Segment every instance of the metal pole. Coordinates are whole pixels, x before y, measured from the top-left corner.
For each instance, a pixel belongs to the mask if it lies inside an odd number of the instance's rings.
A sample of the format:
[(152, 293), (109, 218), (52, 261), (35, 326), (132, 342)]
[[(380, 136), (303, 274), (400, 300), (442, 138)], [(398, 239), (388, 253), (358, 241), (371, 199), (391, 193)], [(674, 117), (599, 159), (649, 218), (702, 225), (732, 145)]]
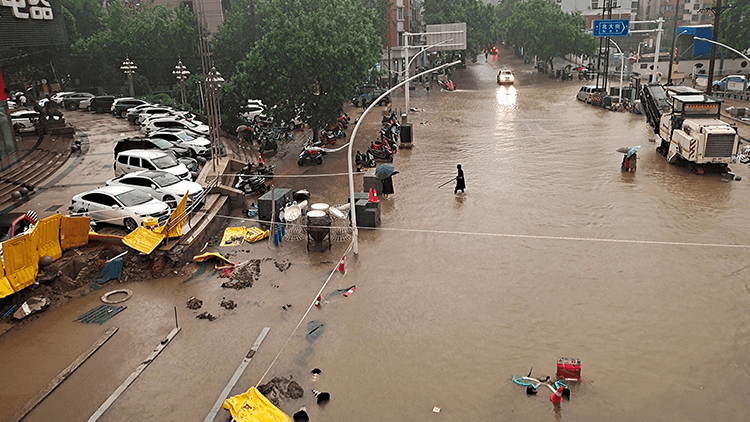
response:
[[(410, 63), (407, 59), (407, 63), (404, 70), (405, 74), (405, 109), (404, 114), (403, 123), (407, 123), (408, 116), (409, 110), (410, 89), (409, 80), (409, 73)], [(408, 59), (409, 53), (409, 39), (410, 33), (404, 31), (404, 50), (406, 58)]]
[(619, 101), (621, 104), (623, 99), (622, 96), (623, 78), (624, 66), (624, 55), (618, 44), (610, 38), (610, 40), (615, 46), (620, 54), (621, 58), (620, 79), (619, 91), (618, 98), (619, 96)]
[[(375, 100), (370, 105), (360, 117), (351, 135), (347, 155), (350, 201), (350, 215), (353, 233), (353, 251), (355, 255), (358, 254), (358, 233), (354, 195), (353, 164), (352, 154), (354, 142), (359, 128), (365, 117), (377, 103), (392, 92), (409, 82), (408, 78), (407, 80), (391, 88)], [(457, 60), (420, 73), (409, 79), (415, 79), (441, 69), (458, 64), (461, 60)]]
[(654, 57), (653, 68), (653, 82), (656, 82), (656, 78), (658, 62), (660, 49), (661, 38), (662, 32), (662, 25), (664, 21), (663, 17), (656, 20), (658, 25), (657, 30), (657, 36), (656, 40)]
[(679, 13), (680, 4), (679, 0), (677, 0), (677, 3), (675, 15), (674, 32), (672, 46), (672, 50), (670, 53), (670, 60), (668, 70), (668, 85), (672, 85), (672, 70), (673, 62), (676, 58), (675, 50), (676, 42), (678, 36), (677, 31), (678, 28), (677, 23), (678, 12)]
[[(712, 88), (715, 64), (716, 52), (716, 44), (712, 42), (710, 57), (708, 74), (707, 87), (706, 93), (710, 96), (712, 92)], [(719, 37), (719, 32), (720, 18), (722, 10), (721, 0), (716, 0), (716, 5), (714, 9), (714, 13), (715, 17), (713, 25), (713, 32), (712, 37), (713, 41), (717, 41)]]

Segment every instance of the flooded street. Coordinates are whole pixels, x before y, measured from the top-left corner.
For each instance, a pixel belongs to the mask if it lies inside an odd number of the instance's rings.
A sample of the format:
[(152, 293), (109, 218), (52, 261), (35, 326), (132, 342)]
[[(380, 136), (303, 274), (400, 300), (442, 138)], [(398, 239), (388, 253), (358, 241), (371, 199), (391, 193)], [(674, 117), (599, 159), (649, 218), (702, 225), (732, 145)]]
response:
[[(479, 61), (453, 74), (456, 92), (426, 91), (420, 86), (411, 94), (409, 122), (414, 125), (414, 148), (395, 155), (395, 195), (382, 202), (381, 227), (360, 230), (359, 256), (347, 255), (347, 275), (333, 274), (324, 292), (330, 303), (311, 310), (294, 335), (290, 336), (347, 245), (335, 242), (332, 253), (306, 252), (304, 242), (288, 242), (277, 250), (265, 242), (235, 249), (234, 260), (269, 257), (294, 263), (282, 272), (269, 260), (261, 262), (261, 279), (245, 290), (220, 289), (221, 279), (212, 269), (190, 264), (195, 277), (118, 285), (135, 291), (127, 309), (103, 325), (70, 323), (73, 319), (100, 304), (101, 290), (77, 299), (1, 336), (3, 385), (0, 419), (7, 419), (113, 325), (121, 330), (23, 421), (86, 421), (173, 327), (176, 306), (182, 331), (100, 420), (105, 421), (202, 421), (264, 326), (272, 328), (232, 394), (244, 391), (275, 376), (292, 377), (306, 390), (304, 398), (280, 405), (290, 415), (305, 404), (313, 421), (524, 421), (743, 420), (750, 404), (750, 283), (746, 278), (750, 249), (750, 176), (746, 165), (731, 166), (743, 181), (724, 183), (717, 174), (698, 176), (667, 163), (657, 152), (643, 115), (605, 111), (574, 100), (581, 83), (546, 80), (525, 72), (531, 67), (501, 54), (500, 61)], [(582, 359), (582, 382), (572, 385), (571, 399), (555, 410), (546, 389), (531, 397), (511, 381), (512, 374), (554, 375), (556, 359), (566, 356)], [(324, 197), (314, 197), (314, 202), (343, 203), (348, 195), (345, 177), (325, 179)], [(335, 173), (344, 171), (344, 157), (338, 156), (318, 167), (296, 168), (294, 161), (279, 165), (278, 172)], [(642, 145), (637, 173), (621, 173), (618, 147)], [(196, 319), (184, 302), (194, 295), (204, 301), (203, 310), (219, 316), (214, 322)], [(466, 194), (453, 195), (453, 184), (437, 188), (455, 176), (457, 164), (462, 164), (467, 184)], [(362, 129), (354, 148), (365, 150), (381, 120), (376, 108), (371, 127)], [(498, 86), (494, 77), (503, 65), (513, 69), (518, 81), (511, 87)], [(304, 338), (308, 321), (323, 321), (324, 333), (314, 342)], [(313, 404), (311, 388), (331, 392), (332, 400), (325, 408)], [(357, 290), (349, 298), (326, 295), (353, 284)], [(217, 307), (222, 298), (233, 299), (239, 306), (230, 312)], [(302, 182), (277, 178), (276, 186), (304, 187)], [(315, 382), (308, 373), (316, 367), (323, 371)], [(403, 96), (396, 96), (392, 107), (403, 109)], [(231, 420), (223, 409), (216, 421)]]

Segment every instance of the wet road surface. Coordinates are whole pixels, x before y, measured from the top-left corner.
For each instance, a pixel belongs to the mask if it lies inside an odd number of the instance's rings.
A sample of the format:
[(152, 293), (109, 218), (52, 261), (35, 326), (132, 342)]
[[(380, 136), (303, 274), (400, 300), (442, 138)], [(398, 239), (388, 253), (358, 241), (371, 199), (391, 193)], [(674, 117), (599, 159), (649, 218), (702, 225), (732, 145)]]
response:
[[(178, 307), (182, 331), (101, 420), (106, 421), (202, 420), (263, 326), (273, 327), (232, 394), (256, 385), (282, 349), (263, 382), (274, 376), (293, 376), (306, 390), (305, 398), (280, 405), (289, 415), (305, 404), (313, 420), (334, 422), (404, 420), (570, 420), (574, 421), (691, 420), (743, 420), (748, 412), (750, 376), (747, 258), (750, 247), (746, 217), (750, 195), (748, 169), (738, 164), (732, 167), (744, 180), (724, 184), (717, 175), (694, 176), (686, 169), (668, 165), (656, 151), (643, 116), (599, 110), (575, 100), (579, 82), (548, 81), (522, 72), (529, 67), (501, 54), (500, 61), (479, 62), (451, 76), (458, 89), (453, 92), (415, 90), (411, 96), (414, 148), (396, 154), (395, 196), (382, 202), (382, 225), (376, 230), (360, 230), (359, 256), (349, 255), (347, 275), (334, 274), (325, 292), (357, 285), (352, 297), (333, 297), (320, 310), (315, 307), (285, 347), (288, 338), (347, 245), (338, 243), (330, 253), (306, 253), (303, 242), (287, 243), (279, 250), (262, 243), (239, 248), (236, 260), (266, 256), (294, 262), (290, 269), (281, 273), (270, 260), (262, 263), (262, 275), (252, 288), (238, 291), (219, 289), (220, 279), (209, 269), (205, 276), (127, 284), (135, 293), (126, 310), (102, 326), (71, 324), (71, 320), (99, 304), (97, 293), (76, 300), (0, 337), (5, 382), (0, 415), (12, 414), (112, 325), (122, 330), (25, 419), (38, 422), (65, 414), (67, 420), (86, 420), (174, 326), (173, 307)], [(581, 358), (583, 381), (573, 386), (571, 400), (554, 409), (545, 390), (531, 398), (509, 379), (534, 367), (534, 375), (553, 375), (557, 357)], [(642, 145), (637, 174), (621, 173), (618, 146)], [(320, 200), (333, 204), (346, 201), (346, 179), (328, 178)], [(220, 316), (214, 323), (198, 319), (183, 305), (192, 295), (204, 300), (204, 309)], [(453, 195), (452, 185), (436, 188), (453, 177), (456, 163), (464, 166), (467, 194)], [(301, 169), (307, 173), (343, 172), (345, 158), (332, 156), (321, 166)], [(514, 70), (518, 78), (514, 87), (498, 87), (494, 77), (503, 65)], [(312, 343), (305, 339), (304, 328), (311, 319), (325, 322), (323, 335)], [(330, 392), (333, 400), (324, 408), (313, 404), (311, 388)], [(379, 114), (374, 128), (362, 131), (355, 149), (364, 149), (378, 127)], [(223, 296), (239, 304), (233, 312), (216, 309)], [(315, 382), (308, 372), (316, 367), (323, 371)], [(223, 410), (217, 420), (230, 420)], [(404, 99), (395, 95), (394, 108)]]

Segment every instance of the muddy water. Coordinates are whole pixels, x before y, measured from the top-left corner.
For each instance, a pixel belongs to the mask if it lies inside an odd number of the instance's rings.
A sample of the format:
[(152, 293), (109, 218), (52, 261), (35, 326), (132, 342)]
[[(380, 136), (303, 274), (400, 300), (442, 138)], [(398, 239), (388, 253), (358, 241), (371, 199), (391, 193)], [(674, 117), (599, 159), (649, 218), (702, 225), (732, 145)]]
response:
[[(603, 111), (574, 100), (579, 83), (546, 81), (521, 73), (528, 67), (503, 59), (487, 63), (481, 61), (452, 76), (459, 90), (452, 92), (414, 90), (411, 100), (415, 147), (396, 155), (395, 195), (382, 203), (383, 224), (376, 230), (362, 230), (358, 257), (349, 256), (347, 276), (333, 276), (325, 291), (357, 285), (351, 298), (335, 297), (304, 319), (301, 331), (289, 336), (346, 245), (336, 243), (331, 254), (307, 253), (302, 243), (284, 245), (280, 255), (266, 244), (243, 247), (236, 257), (267, 256), (295, 262), (285, 273), (264, 261), (261, 278), (250, 290), (229, 291), (216, 288), (221, 280), (211, 271), (189, 280), (177, 279), (127, 285), (136, 292), (127, 309), (102, 326), (71, 325), (70, 320), (100, 303), (92, 293), (0, 337), (0, 348), (8, 358), (3, 362), (2, 415), (11, 415), (111, 325), (122, 330), (26, 419), (39, 422), (64, 415), (66, 420), (86, 420), (174, 326), (173, 307), (178, 307), (182, 332), (101, 420), (108, 421), (202, 420), (263, 327), (272, 329), (233, 394), (256, 384), (282, 348), (282, 352), (266, 377), (293, 375), (307, 391), (303, 400), (281, 404), (290, 415), (304, 403), (315, 421), (454, 420), (741, 420), (746, 417), (750, 379), (749, 334), (750, 285), (747, 281), (748, 231), (745, 216), (750, 196), (747, 168), (734, 166), (743, 181), (723, 184), (716, 175), (696, 176), (667, 164), (654, 150), (643, 116)], [(532, 398), (509, 380), (515, 372), (554, 376), (554, 362), (563, 355), (582, 359), (583, 382), (573, 386), (572, 399), (555, 410), (544, 391)], [(637, 174), (621, 174), (619, 146), (642, 145)], [(220, 316), (214, 323), (198, 319), (183, 304), (192, 295), (204, 300), (204, 310)], [(452, 186), (436, 187), (454, 177), (456, 163), (464, 166), (467, 194), (453, 195)], [(507, 65), (520, 77), (514, 87), (500, 87), (494, 82), (498, 68)], [(304, 338), (304, 326), (312, 319), (325, 322), (323, 335), (313, 343)], [(298, 169), (306, 173), (340, 171), (342, 158), (329, 157), (323, 166)], [(314, 405), (309, 389), (329, 390), (333, 399), (326, 408)], [(345, 180), (331, 178), (324, 192), (345, 191)], [(217, 307), (223, 296), (239, 303), (234, 311), (224, 311)], [(346, 193), (322, 199), (330, 203), (344, 202)], [(324, 371), (315, 382), (308, 373), (315, 366)], [(280, 165), (281, 172), (292, 172), (294, 161)], [(224, 411), (217, 420), (230, 420)]]

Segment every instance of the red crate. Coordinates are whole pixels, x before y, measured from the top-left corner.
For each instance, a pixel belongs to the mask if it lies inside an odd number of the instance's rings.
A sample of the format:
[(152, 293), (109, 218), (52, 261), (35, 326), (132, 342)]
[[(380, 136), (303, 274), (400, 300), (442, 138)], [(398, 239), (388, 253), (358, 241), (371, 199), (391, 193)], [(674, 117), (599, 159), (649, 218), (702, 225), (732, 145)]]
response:
[(580, 359), (566, 357), (562, 357), (557, 360), (557, 371), (556, 375), (558, 379), (570, 380), (579, 381), (581, 377), (581, 363)]

